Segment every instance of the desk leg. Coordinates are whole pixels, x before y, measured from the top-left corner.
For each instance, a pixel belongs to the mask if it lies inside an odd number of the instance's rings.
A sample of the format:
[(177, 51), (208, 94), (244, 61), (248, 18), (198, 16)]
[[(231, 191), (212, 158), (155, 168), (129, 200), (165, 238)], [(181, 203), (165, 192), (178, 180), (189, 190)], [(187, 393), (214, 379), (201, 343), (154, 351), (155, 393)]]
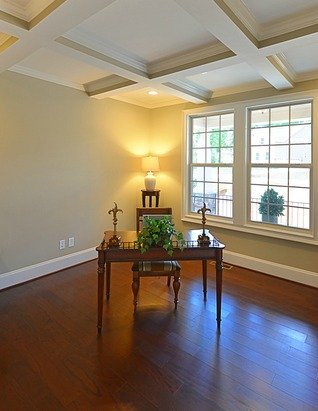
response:
[(103, 316), (103, 310), (104, 288), (105, 266), (104, 255), (104, 251), (100, 251), (98, 257), (98, 319), (97, 323), (98, 333), (100, 333), (102, 328)]
[(110, 262), (106, 262), (106, 299), (109, 300), (110, 296), (110, 286), (111, 268), (111, 264)]
[(203, 288), (204, 300), (206, 300), (207, 292), (207, 260), (202, 260), (202, 270)]
[(223, 260), (222, 256), (223, 254), (222, 250), (218, 250), (217, 252), (216, 259), (216, 301), (217, 305), (216, 308), (217, 312), (217, 316), (216, 318), (218, 330), (220, 330), (221, 316), (221, 309), (222, 289), (222, 278)]

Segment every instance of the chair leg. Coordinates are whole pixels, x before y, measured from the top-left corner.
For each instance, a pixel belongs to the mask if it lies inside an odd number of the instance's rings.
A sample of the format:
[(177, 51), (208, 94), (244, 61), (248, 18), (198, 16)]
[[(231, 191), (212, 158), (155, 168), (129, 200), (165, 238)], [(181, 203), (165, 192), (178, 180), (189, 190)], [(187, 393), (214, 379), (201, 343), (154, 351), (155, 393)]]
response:
[(171, 281), (171, 276), (168, 276), (167, 279), (167, 286), (170, 287)]
[(177, 309), (178, 299), (178, 294), (180, 287), (180, 272), (178, 271), (176, 271), (174, 275), (173, 287), (175, 296), (174, 302), (175, 304), (175, 309)]
[(132, 287), (133, 295), (133, 303), (136, 309), (138, 302), (138, 294), (140, 283), (140, 279), (139, 274), (138, 272), (134, 272), (133, 275)]

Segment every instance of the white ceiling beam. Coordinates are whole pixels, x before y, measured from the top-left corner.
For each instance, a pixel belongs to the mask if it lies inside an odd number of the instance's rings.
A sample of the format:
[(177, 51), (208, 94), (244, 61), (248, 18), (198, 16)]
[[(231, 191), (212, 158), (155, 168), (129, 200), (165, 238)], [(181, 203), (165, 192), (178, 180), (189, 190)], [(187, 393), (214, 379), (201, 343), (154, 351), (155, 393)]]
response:
[(264, 56), (259, 53), (258, 42), (251, 32), (242, 24), (223, 0), (197, 0), (194, 2), (191, 0), (174, 0), (211, 33), (236, 54), (241, 57), (252, 67), (259, 72), (260, 75), (277, 89), (283, 89), (293, 87), (293, 83), (290, 80), (289, 76), (280, 68), (280, 69)]
[[(191, 102), (198, 104), (208, 102), (210, 97), (211, 92), (207, 90), (203, 90), (188, 83), (175, 78), (176, 72), (172, 72), (161, 77), (155, 78), (148, 78), (148, 73), (137, 68), (140, 63), (136, 61), (133, 65), (114, 57), (102, 53), (86, 46), (64, 37), (59, 37), (56, 41), (60, 47), (65, 47), (65, 53), (69, 56), (71, 51), (73, 58), (84, 59), (85, 62), (115, 73), (117, 78), (123, 80), (112, 82), (109, 76), (90, 85), (84, 85), (87, 94), (96, 98), (109, 97), (113, 95), (115, 90), (121, 89), (121, 93), (130, 90), (131, 91), (136, 82), (140, 83), (138, 88), (144, 88), (150, 86)], [(225, 52), (227, 56), (233, 56), (232, 52)], [(185, 74), (183, 70), (182, 78)], [(211, 64), (211, 62), (207, 63), (204, 64)], [(160, 63), (165, 65), (165, 62)]]
[(148, 79), (148, 75), (146, 71), (136, 67), (137, 65), (130, 64), (125, 61), (113, 57), (74, 41), (62, 36), (57, 38), (55, 42), (67, 48), (67, 55), (70, 51), (74, 52), (72, 54), (75, 59), (78, 54), (81, 54), (86, 57), (86, 60), (94, 64), (98, 64), (104, 68), (112, 71), (117, 75), (127, 78), (134, 81), (142, 81)]
[(130, 86), (136, 84), (136, 82), (127, 79), (116, 75), (112, 75), (104, 78), (89, 82), (84, 85), (85, 91), (89, 96), (93, 96), (103, 94), (106, 96), (106, 93), (111, 91)]
[(203, 89), (189, 82), (181, 81), (177, 81), (166, 82), (161, 85), (166, 88), (166, 91), (175, 96), (192, 102), (198, 104), (207, 103), (211, 99), (212, 93), (210, 90)]
[(79, 24), (84, 20), (108, 6), (116, 0), (68, 0), (64, 2), (43, 20), (38, 22), (31, 30), (21, 30), (18, 34), (19, 40), (1, 54), (0, 67), (1, 72), (13, 66), (40, 48), (45, 46), (48, 42), (53, 40)]

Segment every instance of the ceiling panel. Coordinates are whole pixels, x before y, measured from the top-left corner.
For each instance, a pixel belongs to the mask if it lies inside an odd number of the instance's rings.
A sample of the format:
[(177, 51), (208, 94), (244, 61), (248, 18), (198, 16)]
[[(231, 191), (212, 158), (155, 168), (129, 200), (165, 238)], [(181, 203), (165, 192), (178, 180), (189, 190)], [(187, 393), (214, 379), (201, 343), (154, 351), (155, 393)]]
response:
[(223, 68), (208, 72), (204, 72), (201, 74), (187, 77), (191, 81), (202, 87), (212, 90), (229, 87), (244, 85), (258, 81), (262, 81), (264, 79), (255, 70), (245, 63), (241, 63), (229, 67)]
[(111, 47), (120, 50), (144, 61), (149, 62), (160, 59), (205, 45), (215, 41), (215, 37), (205, 29), (194, 19), (172, 0), (117, 0), (106, 9), (88, 19), (77, 27), (75, 31), (71, 31), (67, 34), (72, 38), (82, 32)]
[[(53, 0), (0, 0), (0, 28), (0, 72), (10, 70), (78, 89), (91, 98), (112, 98), (150, 108), (187, 102), (198, 104), (213, 102), (214, 97), (267, 87), (274, 93), (281, 90), (292, 89), (302, 82), (318, 78), (318, 4), (318, 0), (198, 0)], [(158, 96), (151, 96), (146, 92), (152, 89), (159, 90)], [(46, 13), (38, 14), (46, 8)]]
[[(256, 0), (244, 0), (244, 3), (249, 10), (260, 24), (266, 24), (276, 20), (285, 19), (298, 14), (303, 13), (308, 10), (318, 7), (318, 3), (317, 0), (268, 0), (264, 1)], [(230, 4), (235, 2), (231, 1), (230, 0)]]
[(166, 93), (159, 91), (157, 95), (149, 95), (148, 92), (155, 89), (152, 87), (148, 87), (146, 88), (130, 92), (124, 93), (119, 94), (112, 98), (122, 101), (130, 103), (148, 108), (155, 108), (177, 104), (180, 104), (186, 101), (180, 98), (174, 97)]
[(318, 43), (312, 43), (314, 44), (309, 44), (305, 47), (296, 47), (286, 50), (284, 54), (287, 60), (297, 74), (303, 74), (307, 72), (314, 72), (314, 71), (318, 74)]
[(67, 81), (82, 84), (110, 75), (111, 73), (101, 69), (100, 68), (75, 59), (56, 52), (49, 49), (41, 48), (20, 62), (19, 61), (18, 67), (22, 66), (34, 71), (48, 74), (50, 76), (54, 76), (62, 78)]

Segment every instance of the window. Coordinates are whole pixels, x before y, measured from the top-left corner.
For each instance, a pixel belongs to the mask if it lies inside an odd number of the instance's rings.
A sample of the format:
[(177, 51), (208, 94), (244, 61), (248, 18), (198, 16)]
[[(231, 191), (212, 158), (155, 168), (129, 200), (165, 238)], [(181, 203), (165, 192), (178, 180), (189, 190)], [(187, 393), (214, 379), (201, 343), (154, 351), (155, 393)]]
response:
[(243, 232), (318, 245), (318, 225), (314, 218), (318, 211), (318, 153), (315, 147), (318, 134), (318, 112), (314, 106), (318, 101), (318, 91), (311, 91), (310, 96), (307, 92), (294, 94), (297, 98), (291, 99), (291, 95), (267, 98), (262, 100), (230, 102), (217, 105), (186, 110), (184, 114), (186, 136), (184, 140), (184, 152), (182, 221), (201, 224), (201, 215), (196, 212), (205, 203), (211, 211), (206, 214), (207, 226), (218, 227)]
[(212, 215), (231, 218), (233, 214), (233, 167), (234, 145), (234, 113), (217, 114), (202, 116), (190, 117), (190, 134), (189, 155), (190, 161), (189, 165), (190, 203), (190, 212), (196, 212), (205, 203), (210, 210)]
[(278, 106), (269, 106), (261, 108), (249, 108), (250, 148), (250, 221), (261, 222), (308, 230), (310, 225), (311, 184), (312, 168), (312, 102), (289, 104)]

